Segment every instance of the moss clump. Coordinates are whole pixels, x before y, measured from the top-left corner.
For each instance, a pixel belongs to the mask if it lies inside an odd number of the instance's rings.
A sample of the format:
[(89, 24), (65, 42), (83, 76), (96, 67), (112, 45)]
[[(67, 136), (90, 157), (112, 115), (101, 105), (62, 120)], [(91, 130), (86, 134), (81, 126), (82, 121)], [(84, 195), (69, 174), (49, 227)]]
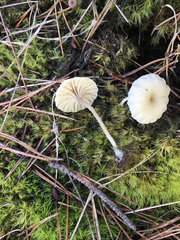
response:
[[(33, 224), (37, 224), (57, 212), (59, 215), (58, 219), (60, 226), (62, 236), (66, 236), (66, 218), (67, 210), (66, 206), (61, 205), (57, 205), (51, 193), (51, 188), (49, 184), (42, 180), (32, 172), (28, 171), (24, 177), (18, 180), (17, 176), (21, 174), (25, 166), (25, 162), (22, 162), (20, 166), (16, 169), (15, 173), (5, 180), (4, 179), (6, 175), (16, 162), (17, 161), (11, 158), (11, 162), (8, 163), (3, 161), (0, 166), (1, 197), (0, 201), (1, 213), (0, 220), (2, 224), (1, 229), (2, 233), (6, 233), (13, 229), (18, 229), (19, 237), (17, 232), (11, 233), (11, 239), (23, 239), (27, 233), (29, 233), (36, 226)], [(53, 217), (48, 220), (43, 222), (35, 229), (31, 235), (31, 239), (47, 239), (51, 238), (53, 240), (57, 239), (58, 233), (56, 219), (57, 218)], [(68, 223), (69, 227), (68, 228), (69, 234), (70, 236), (79, 218), (82, 208), (81, 204), (71, 198), (70, 205)], [(87, 239), (92, 239), (87, 220), (85, 216), (84, 216), (78, 229), (74, 239), (83, 239), (86, 233)], [(108, 236), (108, 231), (105, 227), (102, 218), (99, 223), (103, 225), (102, 232), (102, 237)], [(63, 174), (59, 174), (59, 180), (67, 186), (72, 187), (70, 183), (66, 183)], [(66, 198), (65, 194), (61, 193), (59, 195), (59, 202), (66, 204)], [(84, 190), (84, 195), (88, 194), (87, 189), (82, 186), (76, 186), (80, 191)], [(118, 228), (112, 225), (112, 233), (114, 236), (117, 234)], [(89, 216), (91, 225), (93, 223), (90, 215)], [(3, 154), (1, 160), (5, 159)]]
[[(131, 64), (132, 59), (136, 59), (138, 55), (138, 51), (137, 47), (133, 44), (133, 42), (122, 34), (116, 34), (110, 30), (111, 29), (107, 26), (101, 33), (97, 41), (99, 45), (103, 47), (104, 48), (99, 48), (95, 47), (94, 52), (94, 59), (97, 63), (110, 70), (119, 74), (124, 72)], [(104, 75), (106, 71), (102, 68), (101, 67), (99, 71), (100, 75)]]
[[(18, 58), (19, 66), (18, 66), (14, 56), (11, 49), (7, 46), (4, 44), (0, 44), (0, 59), (2, 63), (2, 65), (0, 69), (0, 73), (3, 74), (3, 81), (1, 81), (0, 86), (3, 90), (7, 85), (10, 89), (10, 87), (14, 86), (15, 82), (17, 82), (20, 86), (23, 84), (22, 81), (17, 81), (19, 72), (20, 70), (22, 74), (22, 75), (27, 77), (26, 78), (34, 79), (38, 76), (39, 78), (43, 78), (48, 75), (48, 67), (49, 60), (47, 54), (47, 49), (43, 48), (42, 43), (41, 46), (41, 50), (37, 41), (33, 41), (31, 46), (29, 46), (27, 50)], [(17, 55), (20, 48), (16, 46), (15, 45), (14, 49)], [(33, 81), (28, 80), (27, 84), (31, 84), (35, 82)], [(22, 66), (20, 63), (22, 63), (23, 62)]]
[[(5, 153), (1, 155), (0, 175), (1, 189), (1, 196), (0, 200), (1, 212), (0, 220), (1, 224), (1, 232), (2, 230), (6, 233), (13, 229), (20, 229), (21, 231), (29, 226), (42, 220), (50, 215), (50, 214), (55, 213), (55, 209), (53, 209), (51, 191), (49, 185), (43, 181), (30, 171), (21, 179), (18, 180), (17, 177), (22, 171), (25, 166), (25, 163), (21, 163), (20, 167), (16, 170), (16, 174), (10, 175), (12, 176), (4, 180), (6, 175), (16, 161), (12, 159), (12, 156), (8, 156), (10, 162), (8, 163), (4, 161)], [(38, 235), (42, 239), (47, 239), (46, 237), (50, 231), (52, 235), (52, 239), (56, 239), (57, 231), (54, 225), (55, 220), (51, 219), (50, 221), (40, 225), (37, 230), (33, 234), (33, 239), (38, 239)], [(15, 233), (11, 235), (12, 239), (17, 239)]]

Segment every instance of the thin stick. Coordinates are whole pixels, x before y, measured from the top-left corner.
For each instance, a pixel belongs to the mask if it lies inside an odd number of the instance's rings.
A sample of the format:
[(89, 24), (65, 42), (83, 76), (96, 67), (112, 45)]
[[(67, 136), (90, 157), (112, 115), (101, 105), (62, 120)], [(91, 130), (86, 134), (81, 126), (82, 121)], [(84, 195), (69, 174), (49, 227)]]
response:
[(99, 225), (97, 213), (95, 202), (93, 195), (92, 197), (92, 201), (91, 199), (92, 203), (92, 213), (94, 224), (96, 231), (97, 240), (101, 240), (100, 228)]
[(83, 175), (76, 171), (70, 169), (63, 165), (55, 163), (50, 162), (49, 165), (51, 167), (57, 169), (62, 172), (72, 177), (77, 180), (88, 188), (101, 198), (101, 200), (107, 204), (124, 222), (130, 229), (135, 230), (136, 230), (136, 227), (124, 213), (119, 209), (117, 205), (106, 196), (102, 191), (95, 187), (89, 179), (87, 179), (85, 175)]
[(70, 240), (73, 240), (74, 238), (74, 236), (76, 232), (81, 221), (84, 214), (85, 212), (86, 214), (86, 209), (91, 199), (93, 194), (92, 191), (90, 192), (85, 204), (84, 205), (82, 211), (80, 215), (77, 223), (70, 238)]
[(57, 11), (57, 3), (59, 2), (54, 1), (55, 8), (54, 6), (55, 11), (56, 23), (57, 27), (57, 31), (59, 39), (60, 45), (60, 49), (63, 57), (64, 55), (64, 51), (62, 43), (62, 39), (61, 35), (60, 28), (58, 20)]
[(180, 201), (174, 201), (176, 202), (164, 203), (166, 204), (157, 205), (149, 207), (144, 208), (131, 211), (126, 213), (126, 214), (139, 212), (143, 212), (149, 210), (151, 210), (157, 208), (161, 208), (167, 206), (173, 205), (176, 204), (180, 204)]
[(95, 20), (95, 23), (93, 27), (89, 33), (86, 39), (85, 43), (83, 47), (83, 51), (84, 50), (86, 45), (88, 41), (93, 35), (99, 26), (102, 22), (104, 18), (112, 6), (115, 2), (115, 0), (108, 0), (106, 4), (100, 14), (99, 14), (97, 19), (93, 19)]

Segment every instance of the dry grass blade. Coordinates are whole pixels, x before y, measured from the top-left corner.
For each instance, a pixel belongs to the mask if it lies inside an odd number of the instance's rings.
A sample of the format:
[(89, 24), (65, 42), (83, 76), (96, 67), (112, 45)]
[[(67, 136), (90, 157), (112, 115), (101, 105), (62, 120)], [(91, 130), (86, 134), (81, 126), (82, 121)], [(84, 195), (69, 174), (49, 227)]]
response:
[[(12, 233), (17, 232), (21, 232), (21, 229), (15, 229), (11, 231), (5, 234), (6, 235), (0, 235), (0, 240), (6, 239), (4, 238), (7, 236), (6, 240), (7, 238), (8, 240), (8, 238)], [(2, 232), (0, 233), (1, 234), (2, 234)]]
[[(25, 168), (23, 172), (18, 176), (19, 179), (29, 170), (36, 161), (38, 159), (33, 159), (31, 158), (28, 162), (28, 163)], [(37, 145), (36, 150), (38, 149), (43, 140), (43, 139), (42, 137)], [(40, 152), (43, 153), (43, 151)]]
[[(10, 101), (2, 102), (1, 101), (0, 106), (6, 106), (8, 104), (13, 103), (19, 101), (19, 102), (15, 104), (18, 105), (24, 101), (25, 101), (31, 97), (44, 90), (52, 86), (57, 83), (59, 83), (63, 81), (63, 79), (59, 79), (59, 80), (52, 82), (46, 85), (41, 87), (38, 89), (33, 91), (20, 96), (14, 99), (8, 100)], [(11, 107), (13, 107), (12, 105)]]
[(122, 83), (126, 83), (131, 84), (131, 82), (127, 79), (121, 75), (122, 76), (119, 76), (114, 73), (111, 73), (113, 72), (109, 69), (97, 63), (92, 60), (89, 60), (90, 62), (94, 64), (94, 65), (99, 67), (100, 68), (104, 69), (107, 73), (109, 75), (110, 75), (111, 78), (117, 80), (121, 81)]
[(11, 4), (9, 4), (1, 6), (0, 5), (0, 9), (8, 8), (11, 7), (21, 5), (32, 3), (38, 3), (38, 1), (37, 0), (35, 1), (22, 2)]
[[(39, 155), (35, 155), (28, 153), (18, 150), (16, 150), (5, 145), (1, 143), (0, 144), (0, 148), (13, 153), (16, 155), (20, 155), (24, 156), (38, 159), (44, 161), (57, 161), (57, 159), (55, 158), (49, 157), (41, 154)], [(63, 161), (63, 159), (58, 159), (61, 161)], [(27, 145), (28, 149), (30, 146)]]
[(109, 235), (111, 239), (112, 240), (113, 240), (113, 236), (110, 228), (108, 222), (106, 215), (102, 206), (100, 202), (99, 205), (102, 215), (107, 227), (109, 234)]
[[(0, 106), (4, 106), (4, 110), (3, 108), (0, 112), (0, 114), (5, 113), (5, 112), (10, 110), (10, 107), (9, 109), (8, 104), (11, 104), (11, 108), (15, 107), (26, 101), (28, 99), (37, 94), (54, 85), (58, 83), (60, 83), (65, 79), (71, 74), (75, 71), (73, 71), (71, 72), (59, 79), (55, 81), (53, 81), (44, 86), (43, 86), (38, 89), (25, 94), (13, 99), (3, 102), (0, 103)], [(12, 103), (14, 103), (17, 102), (16, 104), (12, 105)], [(36, 111), (32, 109), (31, 111)]]
[(58, 20), (57, 9), (57, 4), (58, 0), (57, 2), (54, 0), (54, 2), (55, 8), (54, 6), (55, 12), (56, 22), (57, 26), (57, 30), (60, 44), (60, 48), (62, 55), (63, 57), (64, 55), (64, 51), (62, 43), (62, 39), (61, 35), (60, 28)]
[(96, 239), (98, 240), (101, 240), (100, 228), (99, 225), (97, 213), (96, 207), (93, 195), (92, 197), (92, 201), (91, 199), (92, 203), (92, 213), (94, 224), (96, 231), (96, 237), (97, 235)]
[[(70, 240), (73, 240), (75, 234), (81, 221), (84, 214), (88, 205), (92, 198), (93, 194), (93, 193), (91, 190), (84, 206), (82, 211), (80, 215), (76, 225), (70, 238)], [(94, 240), (94, 238), (92, 239)]]
[(58, 238), (59, 236), (58, 240), (62, 240), (62, 236), (61, 231), (60, 221), (58, 212), (58, 208), (56, 206), (56, 212), (57, 214), (56, 219), (58, 234)]
[(177, 21), (176, 14), (174, 9), (171, 5), (167, 4), (164, 6), (169, 8), (173, 11), (174, 17), (174, 34), (168, 46), (166, 53), (166, 76), (168, 84), (170, 83), (169, 80), (169, 58), (172, 58), (171, 54), (173, 53), (174, 47), (174, 43), (176, 39), (177, 35), (178, 37), (177, 26)]
[(160, 73), (164, 71), (166, 72), (166, 79), (168, 83), (169, 84), (170, 84), (169, 77), (169, 71), (171, 70), (171, 66), (175, 66), (178, 61), (179, 61), (177, 56), (180, 54), (180, 52), (179, 52), (176, 54), (175, 55), (176, 49), (174, 52), (174, 46), (176, 38), (179, 36), (179, 32), (177, 23), (180, 16), (178, 12), (177, 15), (174, 9), (170, 4), (166, 4), (164, 7), (164, 8), (166, 7), (172, 10), (174, 16), (169, 18), (165, 20), (153, 29), (152, 33), (153, 35), (154, 31), (158, 30), (161, 26), (169, 21), (174, 19), (174, 33), (170, 42), (167, 48), (165, 55), (165, 62), (163, 67), (157, 71), (156, 72), (156, 73)]
[(56, 217), (58, 214), (59, 213), (56, 213), (52, 215), (47, 217), (39, 222), (34, 224), (27, 228), (28, 229), (24, 231), (17, 235), (17, 236), (21, 236), (22, 235), (27, 231), (31, 229), (32, 229), (30, 233), (24, 238), (22, 239), (26, 240), (30, 237), (28, 236), (32, 236), (31, 235), (39, 226), (52, 218)]
[[(38, 15), (37, 18), (37, 19), (42, 18), (48, 14), (50, 11), (50, 14), (51, 12), (50, 17), (52, 17), (56, 15), (56, 12), (55, 13), (51, 13), (56, 7), (56, 5), (60, 2), (58, 0), (54, 2), (54, 3), (48, 10), (43, 13)], [(57, 12), (57, 14), (60, 14), (69, 11), (67, 10), (71, 10), (71, 7), (66, 7), (68, 8), (62, 9), (61, 10)]]
[(143, 232), (149, 232), (163, 228), (175, 223), (176, 222), (180, 220), (180, 216), (178, 216), (168, 221), (164, 221), (164, 222), (159, 224), (154, 227), (147, 230), (143, 230), (139, 232), (145, 233)]
[[(169, 237), (173, 237), (176, 239), (180, 239), (178, 236), (180, 236), (180, 224), (177, 224), (171, 227), (172, 226), (169, 226), (167, 227), (166, 225), (166, 229), (160, 232), (154, 234), (149, 237), (149, 240), (155, 240), (168, 239)], [(176, 236), (177, 238), (175, 238)]]
[(69, 226), (68, 228), (69, 224), (69, 196), (67, 196), (66, 201), (67, 201), (66, 214), (66, 235), (65, 239), (68, 240), (69, 234), (69, 230), (68, 232)]
[(128, 20), (119, 7), (115, 2), (115, 5), (117, 9), (121, 15), (125, 20), (126, 22), (130, 24), (129, 20)]
[[(121, 77), (126, 77), (134, 74), (142, 70), (144, 70), (148, 72), (150, 72), (146, 70), (146, 66), (147, 67), (159, 62), (164, 62), (165, 60), (165, 58), (159, 58), (161, 59), (157, 59), (150, 62), (144, 65), (139, 67), (134, 70), (121, 75)], [(137, 63), (135, 61), (132, 62)]]
[[(156, 219), (156, 220), (152, 225), (156, 226), (151, 228), (150, 228), (146, 230), (142, 230), (137, 232), (138, 235), (142, 237), (142, 240), (146, 239), (149, 240), (153, 240), (170, 239), (179, 239), (180, 231), (180, 225), (179, 220), (180, 222), (180, 217), (178, 216), (173, 219), (166, 221), (161, 222), (163, 223), (157, 224), (158, 219)], [(172, 237), (174, 238), (171, 238)]]
[[(8, 146), (1, 143), (0, 144), (0, 148), (14, 153), (16, 154), (20, 154), (21, 155), (38, 159), (45, 161), (57, 161), (57, 160), (56, 158), (49, 157), (40, 153), (33, 148), (27, 144), (12, 136), (4, 133), (0, 132), (0, 137), (5, 138), (7, 140), (12, 141), (18, 144), (23, 147), (29, 151), (33, 153), (33, 154), (28, 153), (18, 150), (8, 147)], [(62, 157), (61, 159), (58, 159), (58, 160), (62, 161), (63, 161)]]
[[(0, 66), (2, 69), (5, 75), (6, 75), (12, 80), (16, 87), (18, 87), (20, 91), (22, 91), (21, 88), (16, 80), (16, 78), (15, 80), (11, 74), (10, 74), (6, 68), (5, 69), (3, 65), (0, 65)], [(8, 89), (4, 89), (3, 92), (5, 93), (10, 90)], [(0, 77), (0, 81), (2, 79), (3, 75), (3, 73)]]
[(96, 20), (95, 19), (95, 23), (89, 33), (86, 39), (84, 46), (83, 45), (83, 50), (84, 50), (86, 45), (88, 41), (94, 34), (97, 29), (102, 22), (104, 18), (112, 6), (116, 1), (117, 0), (108, 0), (106, 4)]
[(61, 184), (53, 177), (44, 170), (37, 165), (36, 164), (34, 165), (36, 169), (32, 171), (34, 171), (35, 175), (36, 174), (41, 178), (47, 182), (49, 183), (56, 188), (61, 192), (67, 195), (72, 198), (76, 199), (76, 200), (80, 201), (79, 197), (74, 194), (66, 189), (62, 184)]
[(151, 154), (147, 157), (141, 161), (136, 165), (123, 173), (120, 174), (112, 180), (104, 184), (104, 185), (108, 185), (114, 181), (115, 181), (121, 178), (125, 175), (131, 172), (139, 166), (143, 164), (153, 157), (155, 155), (162, 149), (160, 148), (159, 148), (156, 150)]
[[(25, 88), (26, 93), (28, 93), (28, 91), (25, 81), (23, 80), (23, 76), (21, 68), (21, 66), (18, 60), (18, 56), (16, 54), (13, 46), (10, 39), (9, 32), (5, 25), (3, 17), (0, 11), (0, 16), (2, 23), (3, 26), (6, 33), (7, 38), (8, 42), (10, 45), (12, 52), (14, 56), (15, 61), (17, 65), (19, 72), (19, 78), (20, 76), (22, 80)], [(28, 100), (32, 108), (34, 108), (32, 103), (31, 98), (28, 98)]]
[(73, 39), (73, 40), (78, 47), (80, 47), (80, 46), (76, 38), (73, 33), (72, 29), (70, 27), (65, 14), (64, 14), (61, 2), (59, 2), (62, 13), (63, 18), (69, 31), (71, 36)]
[(180, 225), (177, 225), (177, 226), (170, 229), (164, 231), (158, 234), (155, 234), (155, 236), (149, 238), (149, 240), (156, 240), (169, 239), (170, 237), (174, 237), (172, 238), (179, 240), (180, 238), (177, 236), (180, 234), (180, 230), (179, 229)]
[[(151, 34), (151, 36), (154, 32), (155, 31), (159, 29), (159, 27), (168, 22), (174, 19), (175, 17), (173, 16), (171, 17), (170, 17), (159, 24), (155, 27), (154, 28)], [(180, 13), (176, 13), (176, 16), (177, 22), (180, 18)]]
[(23, 159), (24, 158), (20, 158), (14, 165), (5, 177), (4, 180), (5, 180), (12, 174), (22, 161)]
[[(89, 196), (88, 199), (84, 205), (84, 201), (83, 201), (81, 196), (72, 178), (71, 177), (71, 176), (68, 177), (70, 178), (72, 185), (73, 183), (73, 186), (75, 189), (79, 197), (81, 204), (83, 208), (82, 212), (80, 216), (76, 226), (71, 237), (72, 238), (76, 231), (81, 220), (81, 215), (83, 218), (84, 212), (87, 219), (89, 225), (89, 229), (91, 233), (92, 239), (93, 240), (95, 240), (95, 238), (92, 228), (91, 224), (87, 211), (86, 212), (87, 205), (91, 205), (89, 203), (91, 199)], [(91, 196), (91, 191), (89, 195)], [(98, 213), (100, 214), (99, 211)], [(92, 209), (92, 206), (91, 207)]]
[[(36, 161), (38, 159), (30, 159), (28, 162), (28, 163), (25, 168), (23, 172), (18, 176), (19, 179), (29, 170)], [(36, 150), (37, 150), (43, 141), (43, 139), (42, 137), (37, 145)], [(49, 145), (48, 143), (48, 145), (45, 149), (49, 147), (54, 141), (54, 138), (50, 143)], [(42, 153), (45, 151), (43, 150), (40, 152)]]
[(62, 115), (46, 111), (42, 110), (35, 108), (37, 109), (33, 109), (28, 107), (16, 106), (15, 106), (13, 107), (21, 110), (23, 110), (32, 111), (37, 113), (41, 113), (46, 115), (50, 115), (66, 119), (74, 121), (77, 121), (73, 118), (72, 118)]
[(71, 129), (73, 128), (69, 129), (64, 129), (60, 131), (61, 133), (66, 132), (78, 131), (82, 129), (86, 128), (86, 126), (82, 126), (82, 127), (75, 128)]
[[(123, 233), (127, 238), (128, 240), (132, 240), (132, 238), (130, 238), (128, 234), (119, 222), (119, 218), (118, 220), (116, 215), (115, 217), (115, 214), (108, 208), (106, 208), (106, 209), (112, 218), (114, 220), (121, 230), (120, 233), (121, 235)], [(120, 236), (117, 237), (120, 238)]]
[(177, 23), (177, 18), (176, 13), (174, 9), (171, 5), (167, 4), (164, 6), (167, 7), (171, 9), (173, 13), (174, 17), (174, 34), (172, 38), (170, 43), (169, 44), (167, 51), (168, 52), (173, 52), (174, 48), (174, 43), (176, 38), (178, 34)]
[(20, 17), (17, 21), (17, 23), (15, 27), (16, 28), (20, 27), (19, 26), (26, 17), (30, 11), (31, 11), (35, 8), (35, 4), (33, 5), (21, 16)]
[(176, 204), (180, 204), (180, 201), (176, 201), (176, 202), (167, 203), (165, 204), (157, 205), (150, 207), (148, 207), (144, 208), (131, 211), (126, 214), (131, 213), (144, 212), (144, 211), (151, 210), (157, 208), (168, 206)]

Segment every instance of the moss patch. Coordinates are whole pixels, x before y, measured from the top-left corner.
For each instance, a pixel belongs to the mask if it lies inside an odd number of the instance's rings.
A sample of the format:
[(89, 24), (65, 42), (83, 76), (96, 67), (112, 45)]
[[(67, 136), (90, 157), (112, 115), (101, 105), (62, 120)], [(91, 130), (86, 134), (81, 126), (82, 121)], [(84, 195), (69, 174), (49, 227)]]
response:
[[(1, 132), (8, 135), (9, 139), (1, 134), (0, 139), (1, 152), (0, 157), (0, 206), (1, 210), (0, 219), (1, 224), (0, 237), (12, 231), (18, 230), (10, 234), (10, 239), (23, 239), (30, 233), (32, 239), (57, 239), (61, 235), (63, 239), (70, 239), (78, 220), (89, 193), (89, 189), (77, 181), (73, 182), (64, 174), (51, 169), (46, 161), (36, 160), (22, 177), (22, 173), (35, 158), (30, 158), (25, 154), (33, 154), (31, 147), (40, 154), (47, 157), (63, 159), (63, 164), (95, 180), (108, 185), (109, 189), (101, 189), (104, 193), (121, 207), (123, 212), (179, 201), (180, 193), (180, 185), (179, 181), (180, 173), (180, 146), (179, 131), (180, 127), (179, 96), (179, 73), (177, 64), (179, 53), (178, 38), (174, 41), (173, 50), (170, 54), (166, 66), (164, 56), (174, 33), (174, 21), (172, 9), (163, 5), (172, 4), (173, 9), (177, 12), (179, 5), (179, 1), (128, 1), (123, 1), (117, 4), (128, 19), (128, 24), (114, 5), (108, 11), (102, 22), (90, 39), (86, 42), (96, 11), (100, 13), (105, 5), (104, 1), (99, 1), (85, 13), (91, 1), (77, 1), (77, 6), (73, 9), (65, 9), (69, 6), (64, 2), (54, 8), (54, 1), (39, 1), (37, 5), (21, 5), (8, 7), (4, 4), (2, 15), (4, 22), (1, 26), (0, 61), (0, 83), (1, 105), (0, 120)], [(162, 76), (166, 77), (167, 68), (169, 74), (167, 80), (172, 90), (168, 109), (156, 123), (148, 125), (141, 125), (131, 118), (127, 105), (119, 106), (122, 99), (126, 97), (132, 81), (144, 73), (157, 71)], [(89, 76), (98, 84), (99, 94), (93, 105), (119, 146), (125, 153), (123, 162), (116, 162), (113, 151), (103, 132), (90, 112), (86, 109), (80, 112), (64, 114), (54, 107), (53, 96), (60, 83), (60, 78), (67, 74), (65, 78), (73, 76)], [(136, 235), (124, 226), (95, 195), (95, 207), (91, 201), (73, 239), (91, 239), (98, 235), (97, 226), (94, 221), (94, 216), (96, 208), (101, 239), (114, 239), (118, 237), (120, 230), (119, 223), (133, 240)], [(172, 204), (171, 206), (157, 209), (148, 213), (148, 220), (142, 215), (128, 214), (129, 218), (137, 225), (138, 230), (147, 229), (156, 226), (159, 222), (169, 220), (176, 216), (180, 205)], [(27, 144), (30, 149), (25, 149), (18, 140)], [(29, 10), (27, 14), (20, 23), (20, 16)], [(78, 23), (77, 27), (72, 36), (71, 30)], [(177, 26), (179, 27), (179, 17), (177, 13)], [(56, 186), (56, 190), (52, 190), (52, 184)], [(78, 22), (84, 13), (83, 21)], [(153, 28), (159, 26), (151, 35)], [(143, 66), (153, 60), (152, 64)], [(61, 34), (62, 42), (58, 41)], [(8, 36), (12, 43), (7, 42)], [(4, 31), (6, 26), (9, 32)], [(160, 57), (164, 60), (157, 61)], [(40, 224), (34, 229), (35, 224)], [(149, 156), (147, 160), (140, 163)], [(56, 10), (58, 14), (56, 19)], [(9, 172), (10, 176), (6, 178)]]

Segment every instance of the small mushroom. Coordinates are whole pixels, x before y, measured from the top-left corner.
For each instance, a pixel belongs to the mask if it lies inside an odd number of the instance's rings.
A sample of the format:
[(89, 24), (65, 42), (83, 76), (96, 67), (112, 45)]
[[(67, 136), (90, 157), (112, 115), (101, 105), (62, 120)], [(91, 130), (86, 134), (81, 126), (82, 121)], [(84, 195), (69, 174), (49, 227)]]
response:
[(143, 124), (147, 124), (152, 123), (158, 120), (167, 109), (167, 105), (169, 101), (170, 88), (169, 87), (166, 83), (166, 81), (157, 74), (151, 73), (142, 76), (133, 82), (132, 86), (130, 89), (128, 93), (128, 97), (121, 102), (123, 102), (127, 101), (132, 117), (140, 123)]
[(68, 4), (70, 8), (72, 8), (76, 7), (77, 3), (77, 0), (68, 0)]
[(76, 112), (83, 109), (88, 108), (94, 116), (98, 122), (105, 134), (107, 138), (110, 142), (112, 145), (115, 155), (118, 160), (121, 160), (123, 156), (123, 152), (119, 150), (113, 138), (102, 121), (100, 117), (92, 106), (91, 106), (97, 96), (98, 90), (96, 83), (91, 79), (86, 77), (76, 77), (63, 81), (58, 89), (57, 89), (55, 97), (55, 101), (56, 107), (62, 111), (67, 112)]

